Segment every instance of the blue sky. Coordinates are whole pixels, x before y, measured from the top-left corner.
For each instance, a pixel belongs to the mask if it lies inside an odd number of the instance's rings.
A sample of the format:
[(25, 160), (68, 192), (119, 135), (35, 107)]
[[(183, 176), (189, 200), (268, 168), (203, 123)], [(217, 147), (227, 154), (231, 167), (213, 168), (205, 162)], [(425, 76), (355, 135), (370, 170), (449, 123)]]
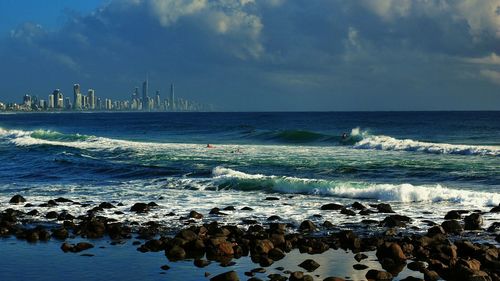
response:
[(26, 92), (45, 98), (55, 87), (70, 95), (73, 83), (80, 83), (84, 89), (94, 87), (98, 96), (125, 100), (149, 72), (150, 89), (167, 93), (171, 82), (175, 82), (177, 95), (202, 102), (215, 104), (220, 110), (500, 110), (500, 0), (333, 0), (317, 1), (295, 0), (149, 0), (67, 1), (3, 0), (0, 4), (0, 57), (0, 101), (19, 101)]

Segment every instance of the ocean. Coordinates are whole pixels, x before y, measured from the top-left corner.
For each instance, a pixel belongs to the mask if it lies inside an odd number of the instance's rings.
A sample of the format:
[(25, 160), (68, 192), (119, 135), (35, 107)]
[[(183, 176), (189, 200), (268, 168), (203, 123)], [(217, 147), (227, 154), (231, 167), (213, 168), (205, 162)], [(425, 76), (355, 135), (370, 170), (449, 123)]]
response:
[[(253, 207), (252, 219), (265, 222), (270, 215), (279, 215), (284, 221), (298, 225), (303, 219), (328, 220), (342, 228), (363, 219), (359, 216), (344, 216), (336, 213), (317, 215), (322, 204), (334, 202), (349, 204), (356, 201), (366, 204), (381, 202), (390, 203), (397, 212), (415, 217), (414, 229), (425, 229), (425, 220), (442, 221), (445, 213), (453, 209), (487, 210), (500, 203), (500, 112), (316, 112), (238, 113), (44, 113), (0, 114), (0, 202), (4, 207), (14, 194), (20, 194), (36, 205), (58, 197), (94, 204), (105, 201), (123, 204), (123, 215), (112, 210), (105, 210), (107, 217), (130, 221), (167, 221), (170, 213), (185, 215), (192, 209), (206, 214), (212, 207)], [(155, 201), (160, 206), (147, 214), (136, 215), (129, 211), (131, 203)], [(249, 213), (235, 212), (230, 216), (221, 216), (215, 219), (228, 223), (238, 223), (249, 218)], [(54, 206), (55, 211), (66, 210), (75, 215), (86, 214), (87, 205)], [(498, 213), (484, 214), (486, 226), (500, 219)], [(183, 224), (177, 219), (168, 224), (173, 227)], [(280, 197), (280, 201), (263, 200), (272, 196)], [(29, 211), (29, 207), (9, 206)]]

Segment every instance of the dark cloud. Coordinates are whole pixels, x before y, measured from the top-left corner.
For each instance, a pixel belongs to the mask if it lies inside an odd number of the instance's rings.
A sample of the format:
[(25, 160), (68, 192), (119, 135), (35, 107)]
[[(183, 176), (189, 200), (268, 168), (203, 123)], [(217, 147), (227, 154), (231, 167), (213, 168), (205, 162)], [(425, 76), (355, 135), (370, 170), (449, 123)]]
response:
[(316, 1), (294, 0), (148, 0), (115, 0), (89, 14), (82, 15), (69, 13), (67, 22), (56, 31), (48, 31), (36, 24), (26, 23), (13, 30), (0, 44), (0, 60), (4, 66), (0, 72), (2, 90), (1, 99), (12, 100), (29, 91), (44, 96), (57, 87), (69, 94), (74, 81), (96, 89), (97, 95), (124, 99), (148, 72), (154, 89), (166, 91), (171, 81), (176, 83), (179, 94), (188, 98), (218, 105), (221, 110), (372, 110), (461, 109), (499, 109), (500, 64), (496, 54), (500, 54), (500, 0), (470, 1), (344, 0)]

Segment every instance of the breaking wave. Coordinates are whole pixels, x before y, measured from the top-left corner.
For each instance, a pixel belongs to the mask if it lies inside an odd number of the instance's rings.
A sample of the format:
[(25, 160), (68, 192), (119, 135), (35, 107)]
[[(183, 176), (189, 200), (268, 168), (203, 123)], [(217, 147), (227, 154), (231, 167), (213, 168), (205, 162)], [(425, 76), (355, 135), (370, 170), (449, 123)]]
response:
[(381, 184), (348, 182), (332, 181), (316, 179), (309, 179), (281, 176), (270, 176), (259, 174), (249, 174), (220, 166), (213, 169), (212, 173), (215, 185), (220, 189), (250, 190), (272, 192), (298, 194), (309, 194), (347, 198), (362, 199), (370, 199), (383, 201), (406, 202), (438, 202), (445, 201), (470, 205), (485, 206), (491, 206), (500, 203), (500, 194), (494, 193), (472, 191), (449, 188), (444, 187), (440, 185), (418, 186), (406, 183), (398, 184)]

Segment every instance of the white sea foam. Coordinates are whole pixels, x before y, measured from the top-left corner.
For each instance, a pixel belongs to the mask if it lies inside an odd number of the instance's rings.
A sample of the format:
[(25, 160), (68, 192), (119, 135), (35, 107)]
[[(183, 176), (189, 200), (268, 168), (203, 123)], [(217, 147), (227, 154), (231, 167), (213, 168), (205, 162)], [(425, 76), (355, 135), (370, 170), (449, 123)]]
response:
[(497, 146), (487, 146), (465, 145), (458, 144), (436, 143), (423, 142), (410, 139), (398, 139), (387, 136), (379, 135), (377, 136), (364, 136), (363, 139), (354, 144), (352, 148), (363, 149), (375, 149), (382, 150), (405, 151), (411, 151), (428, 153), (439, 154), (449, 154), (472, 155), (479, 155), (500, 156), (500, 148)]
[(331, 181), (314, 179), (307, 179), (291, 177), (256, 175), (249, 174), (222, 167), (216, 167), (213, 171), (214, 180), (216, 184), (231, 187), (237, 189), (257, 189), (264, 188), (274, 192), (287, 193), (313, 194), (356, 199), (373, 199), (383, 201), (406, 202), (439, 202), (444, 201), (468, 205), (485, 206), (492, 206), (500, 203), (500, 194), (496, 193), (472, 191), (467, 190), (444, 187), (440, 185), (422, 185), (416, 186), (408, 183), (398, 184), (381, 184)]

